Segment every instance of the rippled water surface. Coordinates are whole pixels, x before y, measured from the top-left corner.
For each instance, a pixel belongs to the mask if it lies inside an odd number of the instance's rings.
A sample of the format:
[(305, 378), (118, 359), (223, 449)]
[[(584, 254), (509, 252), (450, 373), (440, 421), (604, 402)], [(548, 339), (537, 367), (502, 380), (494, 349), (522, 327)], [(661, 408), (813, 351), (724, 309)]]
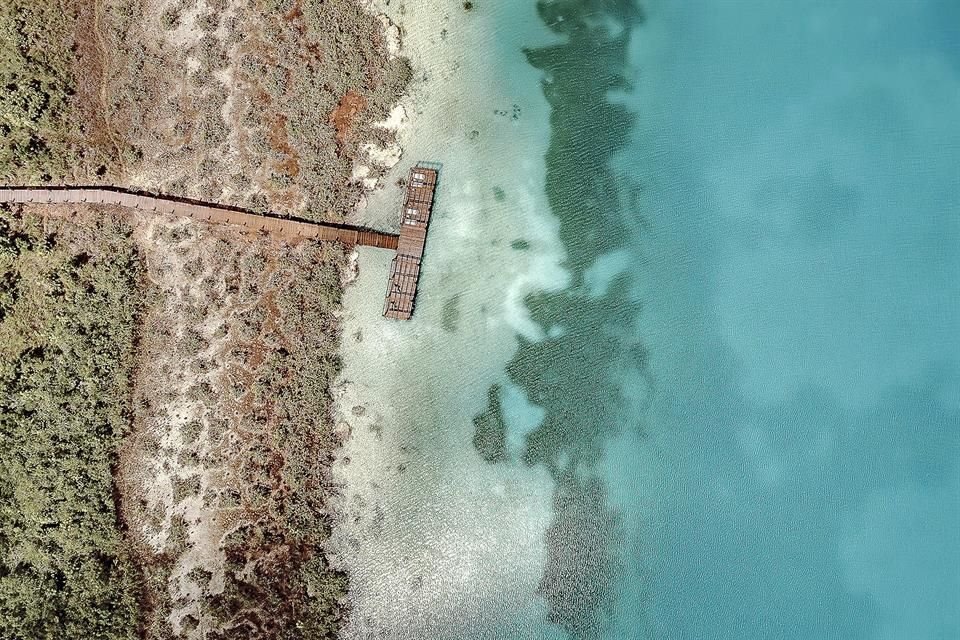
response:
[[(347, 517), (334, 536), (337, 555), (354, 574), (352, 635), (406, 638), (948, 638), (960, 635), (960, 175), (960, 12), (954, 2), (832, 2), (561, 0), (548, 3), (479, 3), (468, 13), (439, 2), (403, 16), (409, 50), (426, 74), (411, 103), (406, 158), (439, 160), (444, 166), (415, 320), (401, 325), (378, 318), (387, 258), (363, 249), (360, 278), (347, 294), (346, 367), (340, 405), (353, 434), (338, 466)], [(392, 220), (398, 193), (388, 192), (368, 210)]]

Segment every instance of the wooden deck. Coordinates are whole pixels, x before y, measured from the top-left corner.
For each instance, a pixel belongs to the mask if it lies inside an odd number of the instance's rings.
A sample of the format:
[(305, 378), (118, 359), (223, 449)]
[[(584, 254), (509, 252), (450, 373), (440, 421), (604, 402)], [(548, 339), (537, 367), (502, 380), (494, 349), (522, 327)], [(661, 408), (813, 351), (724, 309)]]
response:
[(388, 318), (405, 320), (410, 318), (413, 312), (428, 226), (438, 179), (438, 169), (428, 165), (417, 165), (411, 169), (408, 179), (406, 195), (401, 212), (401, 228), (397, 245), (397, 254), (391, 264), (383, 315)]
[(349, 225), (316, 222), (286, 218), (271, 214), (256, 214), (239, 208), (196, 201), (183, 198), (145, 194), (121, 188), (105, 186), (85, 187), (0, 187), (0, 203), (44, 203), (103, 204), (123, 206), (148, 211), (193, 218), (209, 222), (236, 225), (251, 231), (337, 242), (349, 245), (362, 245), (394, 250), (398, 247), (399, 236)]
[(146, 211), (188, 217), (212, 223), (236, 225), (250, 231), (327, 241), (336, 241), (348, 245), (363, 245), (397, 251), (391, 265), (383, 315), (388, 318), (405, 320), (410, 318), (413, 311), (429, 222), (439, 173), (438, 165), (419, 164), (411, 169), (401, 214), (401, 229), (399, 235), (348, 225), (292, 219), (269, 213), (260, 214), (235, 207), (170, 196), (148, 194), (113, 186), (16, 186), (0, 187), (0, 203), (96, 204), (128, 207)]

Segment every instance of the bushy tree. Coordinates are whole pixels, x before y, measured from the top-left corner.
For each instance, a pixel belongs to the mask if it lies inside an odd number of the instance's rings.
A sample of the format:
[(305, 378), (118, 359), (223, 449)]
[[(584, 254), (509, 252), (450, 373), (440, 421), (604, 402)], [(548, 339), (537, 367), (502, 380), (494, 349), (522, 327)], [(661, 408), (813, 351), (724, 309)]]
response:
[(126, 230), (110, 219), (100, 218), (93, 230), (60, 229), (60, 234), (49, 232), (35, 219), (0, 210), (0, 476), (0, 638), (134, 638), (137, 630), (136, 575), (123, 546), (114, 502), (111, 469), (115, 449), (129, 421), (129, 384), (140, 265)]

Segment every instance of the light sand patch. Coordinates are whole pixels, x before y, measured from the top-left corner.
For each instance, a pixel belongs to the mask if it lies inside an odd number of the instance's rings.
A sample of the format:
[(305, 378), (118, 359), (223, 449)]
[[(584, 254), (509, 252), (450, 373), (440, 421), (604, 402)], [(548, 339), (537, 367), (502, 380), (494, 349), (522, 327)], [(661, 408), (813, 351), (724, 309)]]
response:
[[(323, 458), (336, 443), (326, 419), (326, 385), (315, 385), (319, 372), (296, 359), (310, 358), (327, 363), (337, 342), (332, 304), (338, 300), (341, 255), (335, 245), (289, 245), (278, 239), (246, 235), (235, 229), (138, 212), (127, 212), (134, 223), (134, 238), (142, 252), (151, 290), (142, 333), (134, 392), (134, 429), (123, 446), (119, 479), (124, 517), (148, 575), (151, 609), (144, 613), (155, 636), (200, 639), (207, 630), (244, 628), (253, 636), (270, 637), (297, 622), (294, 611), (308, 621), (335, 620), (335, 603), (317, 599), (304, 604), (312, 583), (336, 593), (342, 578), (327, 571), (315, 536), (323, 536), (321, 527), (309, 523), (326, 519), (326, 483), (316, 481), (324, 472)], [(308, 454), (312, 467), (298, 458)], [(307, 288), (314, 299), (303, 302)], [(299, 522), (309, 527), (298, 533)]]
[(407, 120), (406, 110), (402, 104), (397, 104), (391, 111), (389, 115), (385, 120), (375, 123), (375, 126), (394, 131), (398, 131)]
[(392, 58), (398, 56), (401, 48), (401, 36), (399, 27), (385, 14), (381, 13), (377, 17), (383, 28), (388, 55)]
[(388, 169), (394, 167), (401, 159), (403, 151), (399, 144), (392, 143), (382, 147), (371, 143), (365, 143), (360, 147), (364, 156), (369, 163)]

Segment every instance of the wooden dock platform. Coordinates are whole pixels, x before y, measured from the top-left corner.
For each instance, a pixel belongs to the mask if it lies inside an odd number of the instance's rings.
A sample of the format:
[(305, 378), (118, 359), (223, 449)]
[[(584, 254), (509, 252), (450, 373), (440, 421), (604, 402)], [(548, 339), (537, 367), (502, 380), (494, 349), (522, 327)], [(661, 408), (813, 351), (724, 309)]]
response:
[(434, 165), (418, 164), (410, 170), (404, 202), (401, 213), (401, 228), (397, 245), (397, 253), (391, 264), (383, 315), (387, 318), (405, 320), (410, 318), (413, 311), (431, 211), (439, 175), (439, 167)]

